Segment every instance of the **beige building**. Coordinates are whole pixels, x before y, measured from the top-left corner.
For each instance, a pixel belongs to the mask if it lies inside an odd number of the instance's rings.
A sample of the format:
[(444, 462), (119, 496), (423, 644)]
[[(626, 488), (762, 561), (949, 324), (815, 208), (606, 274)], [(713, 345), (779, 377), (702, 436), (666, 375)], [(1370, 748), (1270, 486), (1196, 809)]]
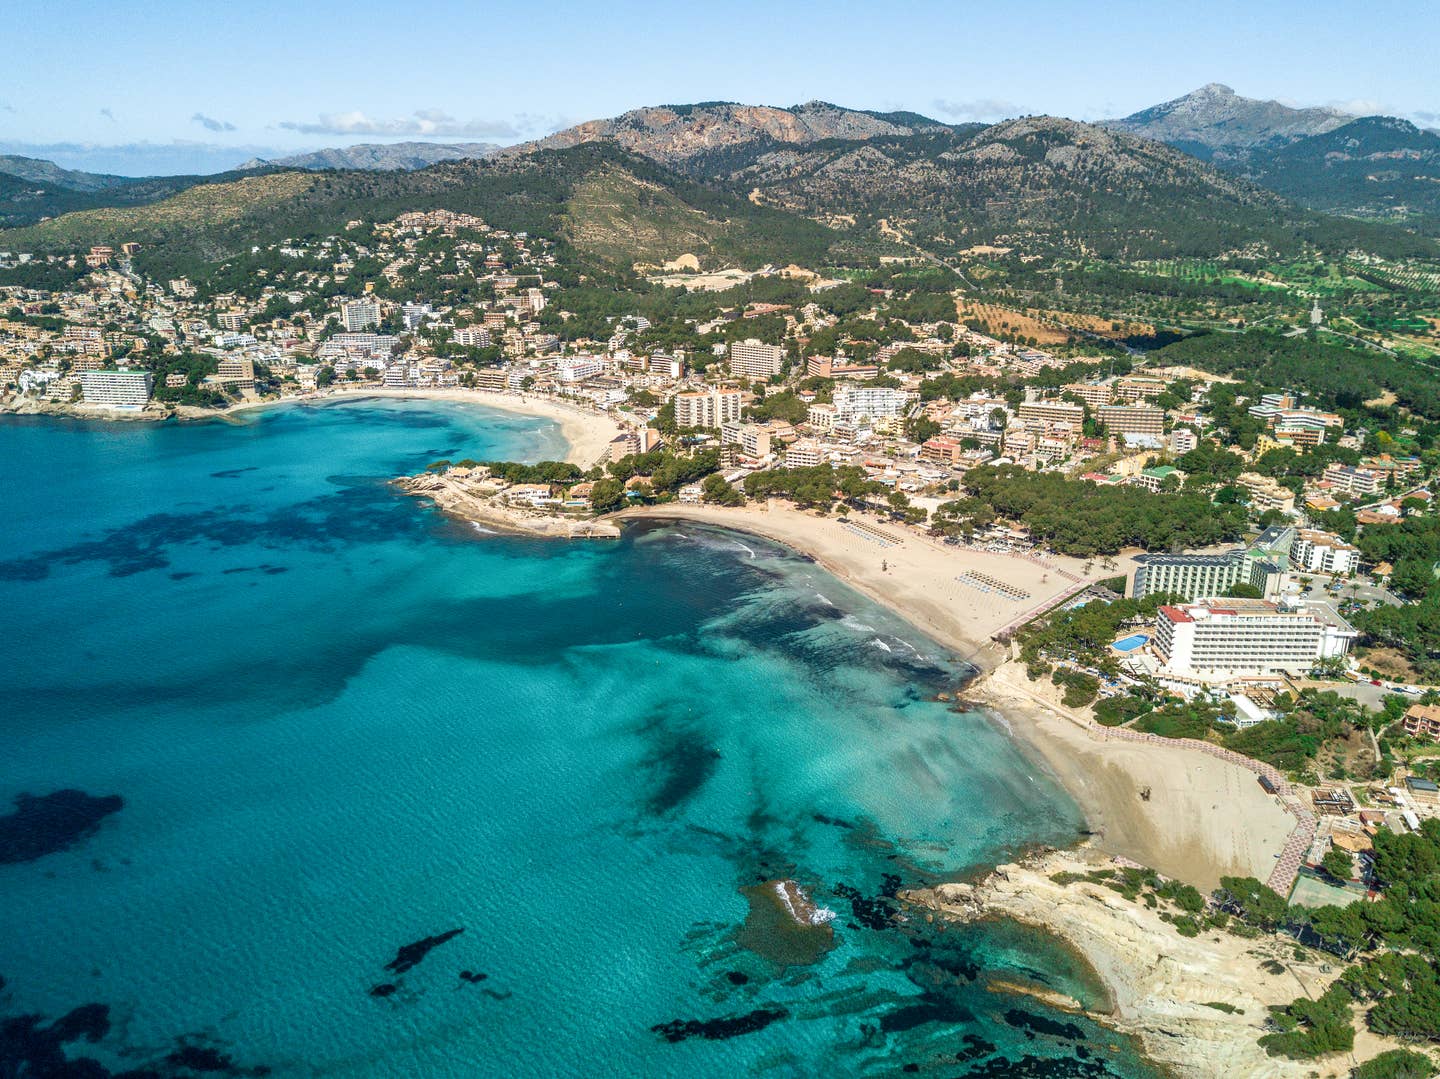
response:
[(1163, 437), (1165, 414), (1162, 409), (1151, 406), (1138, 405), (1115, 405), (1103, 406), (1098, 409), (1098, 416), (1108, 432), (1114, 434)]
[(1034, 401), (1021, 403), (1018, 412), (1020, 420), (1027, 425), (1061, 425), (1079, 429), (1084, 425), (1084, 410), (1081, 406), (1066, 402), (1056, 401)]
[(739, 390), (713, 389), (715, 390), (678, 393), (673, 398), (677, 426), (683, 428), (717, 428), (728, 422), (738, 420), (742, 409), (742, 396)]

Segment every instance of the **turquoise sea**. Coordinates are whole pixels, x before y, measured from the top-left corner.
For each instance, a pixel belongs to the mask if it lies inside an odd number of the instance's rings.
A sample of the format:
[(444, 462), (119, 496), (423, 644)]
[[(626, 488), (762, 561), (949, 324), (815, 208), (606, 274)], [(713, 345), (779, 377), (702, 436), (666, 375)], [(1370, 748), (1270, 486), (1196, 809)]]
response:
[[(483, 534), (398, 493), (384, 481), (441, 457), (542, 459), (563, 454), (558, 428), (544, 421), (450, 403), (390, 400), (276, 408), (231, 424), (100, 424), (16, 417), (0, 422), (0, 641), (4, 647), (0, 754), (0, 1075), (498, 1076), (1151, 1075), (1127, 1042), (1091, 1021), (988, 986), (994, 980), (1033, 982), (1096, 1001), (1087, 973), (1049, 939), (1001, 924), (959, 930), (894, 919), (896, 889), (957, 876), (1041, 843), (1069, 843), (1082, 823), (1077, 809), (992, 720), (935, 700), (964, 683), (964, 663), (799, 556), (755, 538), (692, 525), (633, 527), (620, 542), (564, 543)], [(828, 928), (787, 934), (758, 882), (792, 878), (837, 916)]]

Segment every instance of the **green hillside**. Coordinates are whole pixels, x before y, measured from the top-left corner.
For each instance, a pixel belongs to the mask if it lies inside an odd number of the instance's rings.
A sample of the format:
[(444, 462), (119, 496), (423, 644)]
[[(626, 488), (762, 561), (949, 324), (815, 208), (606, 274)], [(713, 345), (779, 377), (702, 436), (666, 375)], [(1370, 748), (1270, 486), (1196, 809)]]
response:
[(683, 178), (607, 144), (588, 145), (490, 161), (452, 162), (413, 172), (281, 172), (195, 187), (151, 205), (87, 210), (0, 234), (0, 248), (63, 252), (102, 242), (139, 241), (144, 247), (138, 264), (156, 276), (203, 273), (205, 267), (254, 245), (335, 234), (350, 220), (388, 220), (403, 212), (442, 208), (476, 214), (498, 227), (568, 241), (585, 257), (616, 267), (671, 258), (688, 251), (745, 267), (795, 259), (823, 260), (835, 236), (820, 225)]

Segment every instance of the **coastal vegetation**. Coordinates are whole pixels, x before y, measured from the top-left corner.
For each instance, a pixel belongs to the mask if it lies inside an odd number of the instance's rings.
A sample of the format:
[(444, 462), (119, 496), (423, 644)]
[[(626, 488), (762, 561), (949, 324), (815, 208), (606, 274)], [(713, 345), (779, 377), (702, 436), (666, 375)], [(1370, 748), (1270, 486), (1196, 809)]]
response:
[(1235, 506), (1217, 506), (1206, 496), (1187, 493), (1152, 493), (1139, 488), (1075, 483), (1058, 474), (1030, 472), (1013, 465), (978, 467), (967, 472), (962, 482), (969, 494), (990, 509), (996, 517), (1023, 523), (1033, 539), (1047, 543), (1060, 553), (1082, 557), (1117, 553), (1128, 545), (1156, 551), (1202, 547), (1241, 537), (1246, 518), (1243, 508)]

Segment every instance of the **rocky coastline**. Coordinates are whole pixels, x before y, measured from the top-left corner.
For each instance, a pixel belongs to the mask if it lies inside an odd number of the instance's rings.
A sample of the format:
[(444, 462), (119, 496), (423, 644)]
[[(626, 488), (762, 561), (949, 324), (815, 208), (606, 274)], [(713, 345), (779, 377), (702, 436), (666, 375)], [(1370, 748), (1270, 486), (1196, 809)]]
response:
[[(1104, 884), (1081, 878), (1117, 863), (1096, 848), (1084, 844), (1073, 850), (1040, 852), (1020, 862), (1000, 866), (975, 883), (953, 882), (899, 894), (918, 916), (964, 923), (1003, 918), (1047, 932), (1074, 949), (1092, 968), (1111, 993), (1113, 1011), (1093, 1017), (1118, 1031), (1136, 1037), (1150, 1059), (1178, 1075), (1205, 1077), (1244, 1075), (1264, 1079), (1347, 1076), (1361, 1053), (1307, 1062), (1270, 1057), (1257, 1042), (1266, 1029), (1269, 1005), (1285, 1004), (1302, 995), (1319, 996), (1341, 972), (1321, 954), (1297, 951), (1292, 940), (1281, 937), (1246, 938), (1210, 928), (1193, 937), (1182, 936), (1158, 909), (1124, 896)], [(1050, 1002), (1079, 1009), (1079, 1002), (1061, 999)], [(1364, 1057), (1390, 1046), (1371, 1045)]]

